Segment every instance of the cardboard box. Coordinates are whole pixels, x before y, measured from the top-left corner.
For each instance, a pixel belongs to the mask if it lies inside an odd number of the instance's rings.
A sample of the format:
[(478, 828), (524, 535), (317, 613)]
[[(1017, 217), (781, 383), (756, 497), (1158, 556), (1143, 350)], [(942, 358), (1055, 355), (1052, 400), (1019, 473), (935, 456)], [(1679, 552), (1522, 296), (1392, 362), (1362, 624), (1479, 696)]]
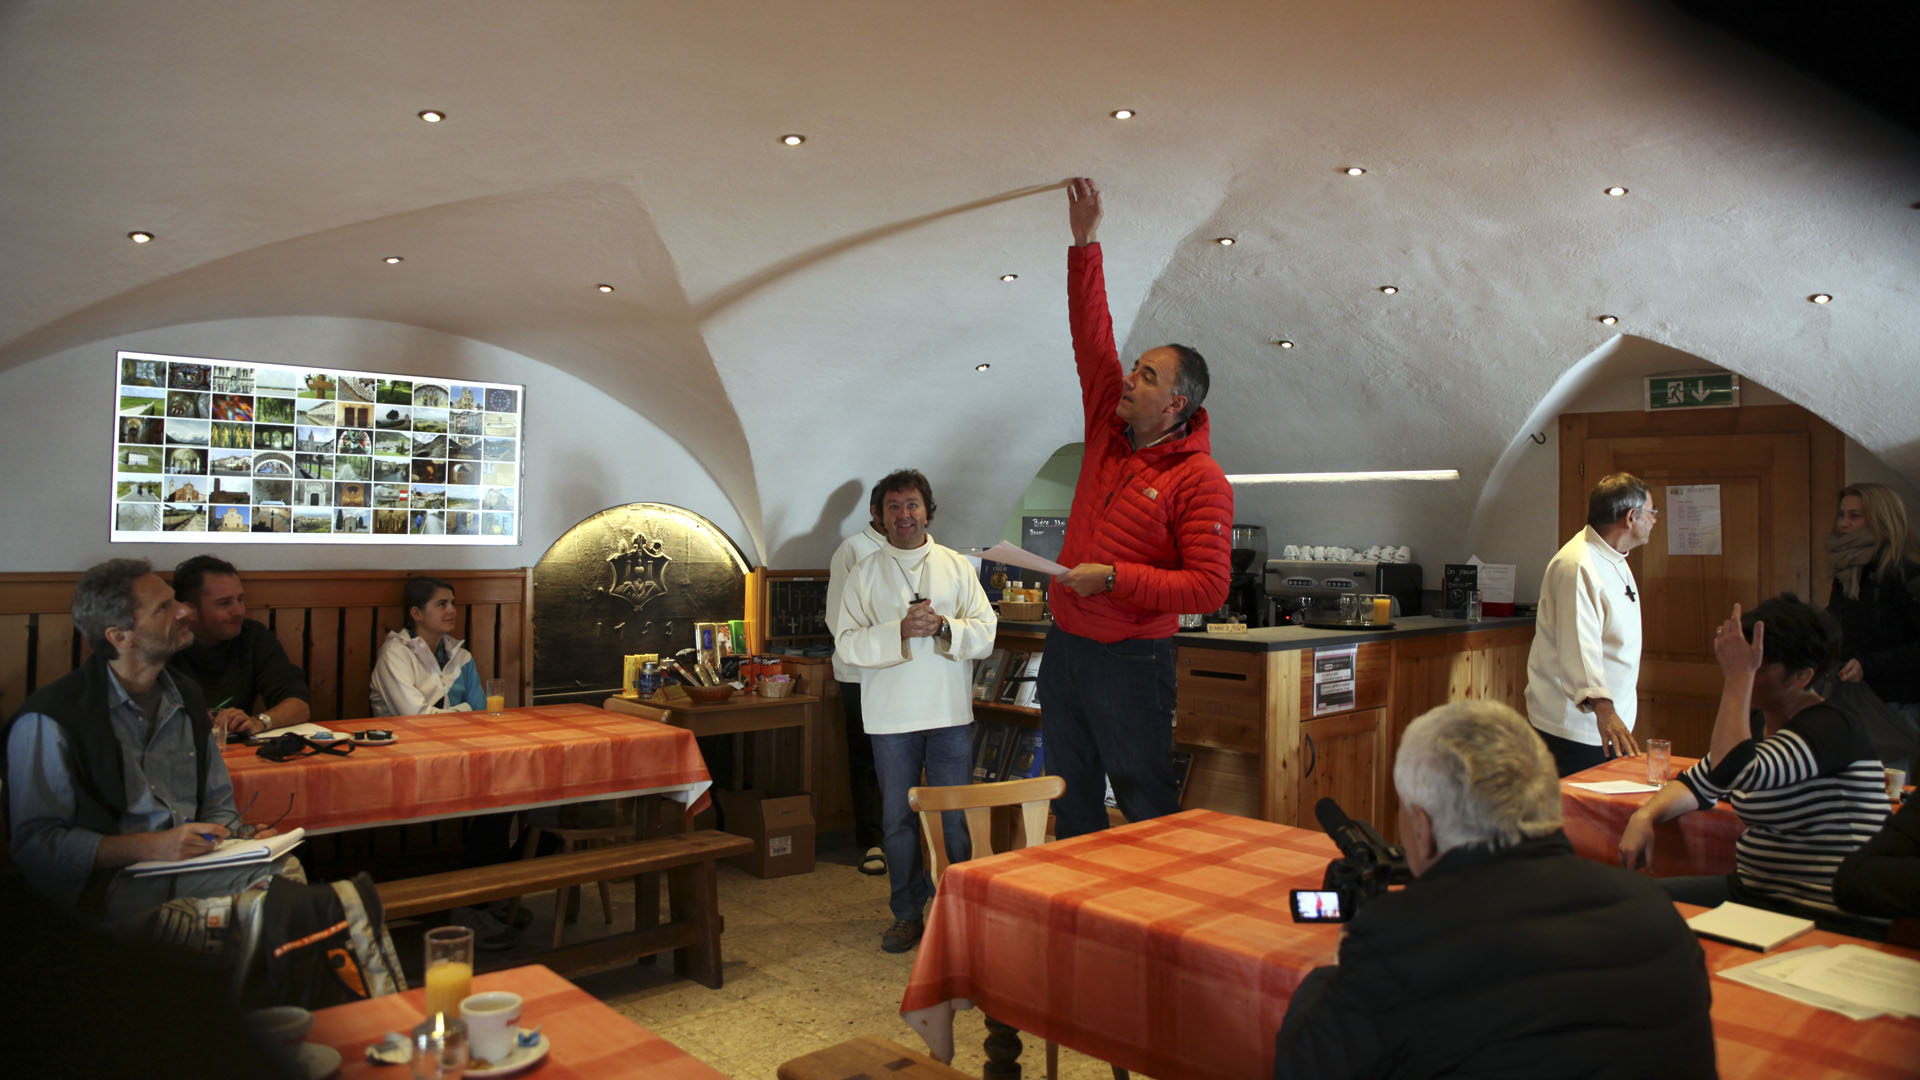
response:
[(811, 872), (814, 866), (815, 826), (811, 810), (811, 796), (806, 794), (767, 797), (757, 790), (717, 790), (716, 795), (727, 832), (746, 837), (754, 842), (754, 852), (726, 860), (764, 879)]

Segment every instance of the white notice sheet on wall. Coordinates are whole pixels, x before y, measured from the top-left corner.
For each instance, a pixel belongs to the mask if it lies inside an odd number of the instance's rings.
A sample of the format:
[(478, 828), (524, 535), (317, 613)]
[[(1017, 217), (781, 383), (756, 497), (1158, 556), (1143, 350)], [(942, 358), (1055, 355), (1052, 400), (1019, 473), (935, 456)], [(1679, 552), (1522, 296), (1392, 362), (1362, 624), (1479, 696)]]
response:
[(1355, 679), (1357, 644), (1337, 647), (1315, 648), (1313, 660), (1313, 712), (1315, 716), (1353, 710), (1355, 703)]
[(1666, 529), (1669, 555), (1722, 555), (1721, 497), (1720, 486), (1716, 484), (1697, 485), (1667, 486), (1666, 491), (1667, 504), (1661, 511), (1662, 523)]

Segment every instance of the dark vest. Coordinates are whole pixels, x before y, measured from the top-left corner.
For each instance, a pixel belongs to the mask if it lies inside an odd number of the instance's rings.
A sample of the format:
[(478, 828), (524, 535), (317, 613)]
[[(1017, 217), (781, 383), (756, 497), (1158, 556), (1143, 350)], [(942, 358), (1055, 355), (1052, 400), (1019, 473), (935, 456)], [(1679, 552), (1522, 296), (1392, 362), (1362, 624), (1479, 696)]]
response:
[[(111, 684), (105, 659), (96, 651), (75, 671), (32, 693), (8, 721), (4, 738), (0, 738), (0, 769), (4, 768), (5, 750), (13, 725), (22, 715), (40, 713), (60, 725), (72, 751), (76, 826), (107, 835), (117, 835), (126, 808), (123, 752), (110, 723)], [(212, 727), (200, 688), (191, 679), (175, 676), (173, 682), (181, 697), (196, 748), (208, 747)], [(105, 912), (105, 887), (116, 871), (96, 869), (82, 893), (79, 905), (81, 913), (98, 917)], [(208, 753), (195, 753), (196, 803), (204, 809)]]

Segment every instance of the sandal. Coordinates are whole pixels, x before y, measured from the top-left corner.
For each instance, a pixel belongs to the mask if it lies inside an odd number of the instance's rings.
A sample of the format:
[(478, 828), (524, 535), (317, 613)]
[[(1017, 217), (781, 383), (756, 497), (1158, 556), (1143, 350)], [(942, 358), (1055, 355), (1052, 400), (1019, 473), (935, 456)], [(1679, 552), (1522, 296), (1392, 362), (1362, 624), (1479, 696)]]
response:
[(860, 873), (871, 876), (884, 875), (887, 871), (886, 861), (883, 850), (879, 847), (871, 847), (866, 852), (858, 868)]

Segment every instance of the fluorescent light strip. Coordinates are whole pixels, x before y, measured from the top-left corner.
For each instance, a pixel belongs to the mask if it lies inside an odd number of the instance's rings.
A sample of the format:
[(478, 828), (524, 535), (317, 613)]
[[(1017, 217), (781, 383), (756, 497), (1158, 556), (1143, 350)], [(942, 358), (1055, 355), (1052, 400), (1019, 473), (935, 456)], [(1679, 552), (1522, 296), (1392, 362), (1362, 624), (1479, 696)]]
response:
[(1293, 483), (1330, 483), (1404, 480), (1427, 481), (1450, 481), (1459, 479), (1459, 471), (1452, 469), (1407, 470), (1229, 474), (1225, 479), (1234, 484)]

